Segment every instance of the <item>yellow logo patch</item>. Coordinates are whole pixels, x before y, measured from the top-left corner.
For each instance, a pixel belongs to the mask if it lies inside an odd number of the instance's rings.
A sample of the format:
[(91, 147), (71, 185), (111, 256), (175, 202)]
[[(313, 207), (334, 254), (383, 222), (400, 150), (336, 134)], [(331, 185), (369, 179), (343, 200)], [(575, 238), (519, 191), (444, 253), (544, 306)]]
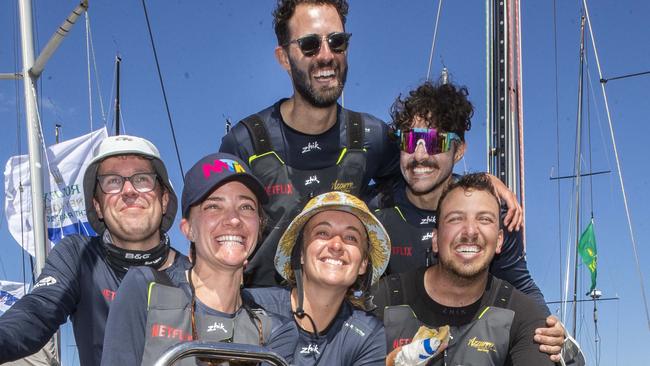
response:
[(485, 352), (487, 353), (492, 352), (496, 352), (496, 348), (493, 342), (477, 339), (475, 336), (468, 341), (468, 346), (475, 349), (480, 352)]
[(347, 193), (351, 193), (351, 191), (354, 187), (354, 186), (353, 182), (341, 182), (337, 179), (332, 183), (331, 188), (332, 190), (339, 191)]

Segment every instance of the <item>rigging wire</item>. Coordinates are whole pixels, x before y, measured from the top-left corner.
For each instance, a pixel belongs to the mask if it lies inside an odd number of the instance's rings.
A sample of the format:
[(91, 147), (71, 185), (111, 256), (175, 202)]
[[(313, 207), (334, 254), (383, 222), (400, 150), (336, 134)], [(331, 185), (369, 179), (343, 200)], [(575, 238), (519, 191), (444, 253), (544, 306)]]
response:
[(584, 43), (585, 17), (581, 16), (580, 39), (578, 93), (578, 104), (576, 120), (576, 138), (574, 167), (575, 207), (576, 210), (575, 223), (576, 234), (574, 244), (575, 244), (574, 271), (573, 302), (572, 306), (573, 318), (573, 323), (572, 334), (577, 340), (577, 307), (578, 269), (578, 247), (580, 231), (580, 200), (582, 192), (581, 189), (581, 170), (582, 142), (583, 104), (584, 66), (584, 56), (585, 52)]
[[(593, 86), (592, 79), (592, 75), (587, 67), (587, 76), (590, 82), (589, 81), (588, 85), (590, 89), (591, 97), (593, 101), (596, 105), (595, 109), (597, 122), (598, 122), (599, 132), (600, 137), (602, 146), (606, 146), (604, 134), (603, 135), (602, 120), (599, 111), (600, 106), (597, 105), (596, 93)], [(609, 154), (604, 154), (607, 165), (608, 170), (612, 170), (611, 169), (612, 164), (609, 158)]]
[[(111, 103), (109, 105), (109, 110), (105, 124), (110, 123), (107, 121), (111, 121), (108, 129), (109, 131), (113, 131), (114, 123), (114, 119), (112, 114), (114, 103), (114, 99), (111, 99)], [(111, 87), (111, 90), (109, 94), (109, 98), (112, 98), (113, 94), (115, 90), (116, 82), (117, 65), (118, 64), (114, 63)], [(116, 54), (116, 57), (119, 57), (119, 49)]]
[[(587, 108), (586, 107), (587, 117), (587, 131), (588, 147), (589, 173), (593, 172), (592, 153), (591, 130), (591, 108), (590, 99), (587, 94), (586, 98)], [(593, 175), (591, 174), (589, 176), (590, 206), (590, 212), (592, 223), (594, 218), (594, 212), (593, 189)], [(588, 69), (589, 65), (587, 59), (587, 54), (585, 54), (585, 63)], [(587, 84), (590, 85), (590, 81), (588, 77), (586, 79)]]
[[(636, 269), (639, 277), (641, 291), (648, 330), (650, 331), (650, 314), (648, 310), (648, 304), (643, 277), (641, 269), (636, 240), (634, 235), (626, 192), (622, 175), (622, 170), (615, 138), (607, 94), (605, 90), (605, 83), (601, 83), (601, 91), (604, 99), (607, 118), (615, 157), (618, 175), (622, 193), (628, 228), (635, 260)], [(585, 11), (586, 17), (595, 58), (600, 80), (603, 79), (601, 67), (589, 14), (586, 0), (582, 0)]]
[(103, 101), (103, 98), (101, 94), (101, 88), (99, 74), (96, 59), (93, 40), (92, 35), (92, 29), (90, 25), (90, 21), (89, 10), (86, 8), (85, 15), (88, 23), (87, 30), (89, 41), (91, 56), (93, 62), (93, 66), (97, 88), (98, 98), (100, 106), (100, 110), (104, 126), (106, 126), (107, 120), (106, 114)]
[(517, 117), (518, 126), (517, 130), (518, 136), (519, 164), (519, 189), (524, 225), (521, 229), (522, 233), (524, 252), (526, 248), (526, 232), (525, 228), (526, 216), (526, 199), (525, 159), (524, 130), (523, 99), (523, 76), (522, 53), (521, 20), (521, 2), (518, 0), (513, 0), (516, 2), (515, 11), (516, 42), (517, 72), (517, 79), (516, 83), (517, 91), (517, 107), (518, 119)]
[[(597, 290), (594, 288), (590, 294), (593, 300), (593, 313), (594, 335), (594, 341), (595, 349), (594, 354), (596, 366), (600, 365), (600, 357), (602, 345), (598, 327), (597, 306), (597, 301), (598, 296), (592, 292)], [(591, 99), (588, 94), (586, 97), (587, 107), (586, 109), (587, 113), (587, 130), (588, 144), (589, 172), (593, 173), (593, 163), (592, 159), (593, 151), (591, 137)], [(590, 212), (591, 224), (594, 225), (594, 211), (593, 188), (593, 175), (589, 174)], [(586, 52), (585, 57), (585, 61), (587, 72), (587, 76), (586, 81), (591, 90), (591, 81), (588, 70), (589, 68), (588, 55)]]
[[(555, 111), (556, 133), (556, 164), (558, 177), (560, 174), (560, 137), (559, 114), (559, 84), (557, 35), (557, 0), (553, 0), (553, 23), (554, 45), (554, 56), (555, 78)], [(559, 278), (560, 282), (560, 292), (561, 296), (560, 300), (564, 302), (564, 298), (562, 288), (563, 266), (561, 265), (562, 259), (562, 229), (561, 206), (561, 180), (557, 179), (557, 208), (558, 212), (557, 216), (558, 220), (558, 249), (560, 261), (560, 274)], [(562, 314), (560, 314), (560, 318), (562, 318)]]
[(620, 76), (609, 78), (601, 78), (600, 81), (602, 83), (606, 83), (609, 81), (616, 80), (633, 77), (649, 74), (650, 74), (650, 71), (644, 71), (646, 72), (642, 72), (627, 74)]
[(171, 113), (169, 107), (168, 101), (160, 67), (156, 49), (153, 36), (148, 14), (146, 5), (144, 0), (142, 0), (142, 4), (146, 21), (147, 27), (152, 48), (153, 52), (158, 75), (160, 83), (165, 105), (173, 140), (179, 166), (181, 172), (181, 176), (184, 183), (184, 171), (181, 160), (179, 150), (175, 133), (173, 125)]
[(491, 118), (492, 112), (491, 95), (492, 91), (490, 87), (491, 85), (492, 66), (490, 60), (491, 60), (492, 52), (490, 42), (492, 35), (492, 21), (491, 17), (492, 5), (490, 1), (486, 0), (485, 12), (486, 36), (485, 43), (486, 57), (485, 62), (486, 68), (485, 73), (486, 77), (485, 84), (486, 88), (485, 92), (486, 98), (486, 128), (485, 141), (487, 149), (486, 160), (486, 166), (485, 171), (490, 172), (491, 165), (492, 147), (490, 129), (491, 131)]
[(86, 46), (87, 70), (88, 92), (89, 113), (90, 131), (94, 130), (93, 129), (93, 114), (92, 91), (92, 80), (91, 76), (90, 53), (90, 41), (89, 26), (90, 28), (88, 13), (86, 10), (85, 14)]
[(438, 3), (437, 13), (434, 28), (434, 33), (432, 39), (432, 43), (430, 52), (426, 79), (431, 81), (430, 77), (431, 73), (431, 68), (433, 57), (437, 35), (442, 4), (443, 0), (439, 0)]
[[(562, 298), (565, 299), (562, 303), (562, 307), (561, 314), (563, 315), (562, 319), (562, 323), (567, 324), (568, 313), (567, 312), (567, 306), (570, 301), (566, 300), (568, 297), (570, 278), (570, 264), (573, 257), (572, 256), (573, 254), (571, 248), (572, 242), (573, 220), (569, 220), (569, 225), (568, 225), (566, 234), (567, 236), (565, 250), (566, 250), (565, 259), (566, 257), (565, 265), (564, 280)], [(567, 204), (569, 209), (568, 210), (568, 218), (573, 216), (574, 209), (573, 200), (568, 200)], [(572, 185), (571, 190), (571, 196), (575, 194), (575, 185)]]

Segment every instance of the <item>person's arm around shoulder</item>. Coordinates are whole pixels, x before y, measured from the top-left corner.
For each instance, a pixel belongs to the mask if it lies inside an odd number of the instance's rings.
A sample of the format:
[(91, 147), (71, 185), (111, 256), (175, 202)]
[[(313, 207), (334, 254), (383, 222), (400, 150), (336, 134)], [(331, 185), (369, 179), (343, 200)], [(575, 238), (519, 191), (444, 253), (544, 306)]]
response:
[(550, 359), (548, 355), (540, 351), (540, 346), (534, 341), (535, 329), (545, 326), (545, 313), (544, 309), (527, 296), (520, 292), (514, 291), (511, 298), (510, 307), (515, 313), (512, 325), (509, 354), (509, 358), (513, 366), (548, 365), (554, 365), (554, 362)]
[(141, 365), (146, 337), (146, 332), (148, 297), (148, 285), (154, 280), (150, 268), (137, 267), (129, 270), (123, 280), (111, 305), (105, 331), (101, 365), (106, 366), (112, 366)]
[(560, 355), (566, 336), (566, 330), (559, 319), (555, 315), (551, 315), (546, 318), (546, 327), (541, 327), (536, 329), (534, 338), (535, 342), (539, 343), (539, 350), (549, 355), (550, 359), (555, 362), (560, 362)]
[(515, 194), (498, 178), (493, 175), (489, 174), (488, 175), (500, 199), (507, 206), (508, 210), (504, 219), (504, 225), (508, 231), (519, 231), (523, 224), (523, 209), (519, 203)]
[(18, 301), (4, 314), (0, 318), (0, 364), (27, 356), (39, 350), (56, 331), (59, 326), (65, 322), (67, 317), (75, 311), (81, 292), (79, 286), (79, 272), (80, 246), (74, 240), (80, 238), (70, 237), (56, 245), (49, 255), (38, 281), (30, 293), (26, 295)]

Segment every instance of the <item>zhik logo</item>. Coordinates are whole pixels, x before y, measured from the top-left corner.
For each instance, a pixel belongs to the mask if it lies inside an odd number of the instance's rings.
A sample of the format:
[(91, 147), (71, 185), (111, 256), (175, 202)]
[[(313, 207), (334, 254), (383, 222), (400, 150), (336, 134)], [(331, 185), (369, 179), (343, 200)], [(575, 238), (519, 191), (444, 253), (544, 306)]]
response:
[(308, 346), (304, 347), (302, 347), (300, 353), (303, 354), (310, 354), (314, 353), (320, 355), (319, 349), (317, 344), (309, 344)]
[(424, 241), (431, 240), (433, 236), (432, 232), (430, 232), (426, 234), (422, 236), (421, 242), (422, 241)]
[(214, 332), (218, 330), (220, 330), (224, 332), (224, 333), (228, 333), (223, 323), (219, 323), (215, 322), (215, 323), (209, 326), (208, 325), (207, 332)]
[(305, 145), (302, 149), (302, 154), (304, 154), (313, 150), (321, 150), (320, 146), (319, 146), (317, 141), (314, 142), (309, 142), (306, 147)]
[(310, 176), (305, 182), (305, 186), (309, 185), (315, 182), (319, 184), (320, 184), (320, 181), (319, 181), (317, 176), (315, 174), (314, 176)]
[(422, 219), (420, 223), (420, 225), (424, 225), (437, 222), (436, 221), (436, 217), (434, 216), (427, 216), (427, 217)]

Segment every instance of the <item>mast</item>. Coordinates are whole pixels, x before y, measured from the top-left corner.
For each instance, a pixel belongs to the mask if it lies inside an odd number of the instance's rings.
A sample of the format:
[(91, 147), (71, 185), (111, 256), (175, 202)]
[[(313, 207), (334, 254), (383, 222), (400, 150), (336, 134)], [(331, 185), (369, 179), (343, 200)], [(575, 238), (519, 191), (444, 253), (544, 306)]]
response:
[[(486, 0), (487, 16), (486, 46), (487, 56), (487, 124), (487, 171), (501, 180), (510, 190), (518, 195), (525, 216), (525, 191), (523, 121), (521, 39), (520, 24), (520, 9), (519, 0)], [(524, 250), (525, 248), (525, 235), (521, 234), (524, 238)]]
[(34, 268), (34, 277), (38, 277), (44, 265), (49, 246), (46, 241), (45, 233), (44, 204), (42, 167), (41, 132), (36, 96), (36, 84), (47, 62), (59, 46), (78, 18), (88, 7), (88, 1), (84, 0), (78, 5), (60, 26), (48, 42), (35, 61), (34, 49), (31, 0), (19, 0), (19, 7), (22, 59), (22, 70), (21, 75), (15, 75), (23, 80), (28, 141), (28, 149), (30, 168), (32, 206), (33, 234), (36, 264)]
[(40, 138), (40, 126), (37, 114), (36, 83), (38, 76), (30, 72), (34, 64), (34, 49), (32, 27), (32, 13), (31, 0), (19, 0), (22, 59), (22, 70), (28, 140), (28, 149), (31, 185), (33, 232), (36, 264), (34, 268), (34, 277), (38, 278), (44, 265), (47, 252), (45, 237), (44, 203), (43, 198), (43, 178), (41, 173), (42, 157)]
[(487, 92), (488, 102), (488, 171), (503, 181), (513, 192), (517, 192), (517, 167), (518, 163), (516, 151), (518, 146), (516, 121), (518, 117), (516, 91), (514, 72), (516, 68), (514, 60), (515, 27), (509, 16), (516, 6), (514, 0), (486, 0), (489, 14), (488, 29), (488, 88)]

